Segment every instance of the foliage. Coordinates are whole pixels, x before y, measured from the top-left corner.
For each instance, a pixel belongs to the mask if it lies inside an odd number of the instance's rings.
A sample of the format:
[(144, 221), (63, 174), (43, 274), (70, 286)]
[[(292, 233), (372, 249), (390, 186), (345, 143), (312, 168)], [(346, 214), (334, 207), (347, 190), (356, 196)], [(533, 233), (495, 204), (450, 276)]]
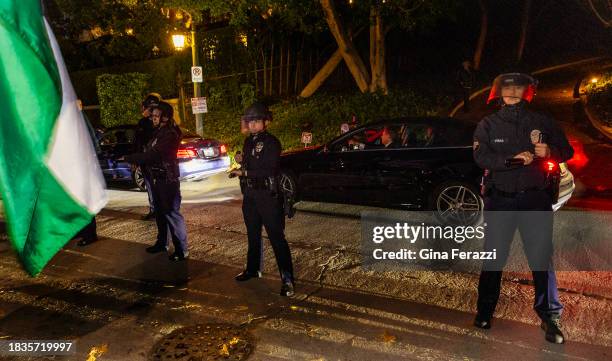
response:
[(150, 75), (139, 73), (127, 73), (123, 74), (103, 74), (97, 77), (96, 81), (97, 85), (98, 97), (100, 102), (101, 122), (105, 127), (108, 127), (125, 124), (135, 124), (141, 117), (140, 110), (141, 102), (149, 87)]
[(96, 78), (103, 74), (118, 74), (134, 72), (148, 74), (150, 75), (150, 90), (161, 94), (164, 98), (176, 96), (177, 90), (176, 78), (178, 73), (178, 69), (186, 69), (188, 72), (191, 62), (190, 57), (181, 55), (140, 62), (130, 63), (110, 67), (93, 69), (74, 72), (70, 74), (72, 82), (78, 95), (86, 105), (94, 104), (98, 104), (96, 82)]
[(589, 83), (585, 89), (588, 99), (589, 104), (595, 111), (601, 120), (605, 122), (607, 126), (612, 126), (612, 71), (608, 71), (601, 75), (596, 83)]
[[(160, 9), (160, 2), (156, 0), (137, 1), (133, 0), (100, 0), (96, 1), (82, 0), (56, 0), (59, 13), (50, 17), (52, 26), (62, 34), (60, 45), (65, 56), (69, 61), (69, 69), (79, 69), (106, 66), (115, 64), (154, 58), (160, 54), (170, 54), (173, 50), (167, 33), (176, 26), (175, 21), (164, 16)], [(153, 51), (156, 47), (157, 52)]]
[[(413, 91), (402, 89), (392, 89), (386, 97), (379, 93), (367, 94), (356, 93), (348, 95), (344, 94), (319, 94), (310, 98), (278, 103), (270, 107), (274, 119), (269, 128), (270, 132), (279, 138), (285, 150), (303, 147), (300, 140), (302, 130), (305, 123), (312, 123), (313, 144), (323, 144), (340, 134), (340, 125), (345, 122), (350, 122), (354, 114), (360, 124), (388, 118), (395, 118), (413, 116), (433, 115), (437, 113), (439, 105), (435, 99), (417, 95)], [(233, 152), (240, 148), (244, 138), (240, 133), (240, 110), (222, 110), (211, 107), (210, 112), (204, 116), (204, 133), (207, 137), (219, 139), (229, 144)]]

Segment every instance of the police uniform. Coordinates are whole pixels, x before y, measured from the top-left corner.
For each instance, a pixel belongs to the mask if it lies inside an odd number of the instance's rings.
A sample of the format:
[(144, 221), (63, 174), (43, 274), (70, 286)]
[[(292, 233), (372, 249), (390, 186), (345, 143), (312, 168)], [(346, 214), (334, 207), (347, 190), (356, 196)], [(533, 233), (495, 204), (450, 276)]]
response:
[[(292, 260), (290, 250), (284, 234), (285, 221), (282, 195), (279, 190), (278, 180), (281, 149), (280, 141), (276, 137), (264, 130), (259, 133), (250, 135), (245, 141), (243, 148), (241, 187), (243, 194), (243, 215), (247, 230), (248, 241), (247, 269), (235, 278), (239, 281), (244, 281), (250, 278), (259, 277), (262, 266), (262, 226), (265, 228), (276, 258), (283, 287), (280, 294), (292, 296), (294, 279)], [(261, 112), (266, 113), (268, 109), (256, 103), (255, 108), (261, 107)], [(250, 120), (264, 120), (263, 116), (255, 116)], [(248, 114), (251, 109), (246, 109)]]
[(157, 128), (153, 137), (147, 145), (144, 152), (130, 155), (124, 158), (128, 162), (146, 166), (150, 170), (153, 200), (156, 208), (155, 217), (158, 230), (157, 240), (155, 246), (147, 248), (148, 252), (154, 253), (167, 250), (169, 232), (176, 252), (170, 256), (171, 260), (184, 260), (188, 255), (187, 235), (184, 219), (179, 210), (181, 201), (178, 161), (176, 157), (181, 137), (180, 130), (171, 124)]
[[(139, 120), (134, 137), (134, 147), (136, 152), (143, 152), (148, 144), (154, 136), (156, 130), (150, 117), (144, 117)], [(155, 208), (152, 190), (152, 186), (151, 175), (149, 171), (146, 167), (141, 167), (141, 169), (147, 192), (149, 204), (149, 213), (143, 219), (148, 219), (155, 213)], [(143, 108), (156, 108), (160, 102), (158, 97), (153, 95), (148, 95), (142, 103)]]
[[(488, 329), (499, 297), (503, 268), (506, 262), (515, 230), (519, 229), (529, 265), (532, 271), (535, 290), (534, 309), (545, 324), (553, 319), (557, 323), (563, 307), (559, 301), (555, 274), (552, 264), (552, 209), (553, 199), (551, 187), (558, 187), (557, 183), (551, 183), (549, 174), (543, 166), (543, 161), (553, 160), (559, 163), (572, 158), (573, 150), (563, 132), (550, 117), (532, 111), (526, 108), (526, 100), (522, 100), (516, 105), (503, 105), (499, 111), (486, 117), (478, 124), (474, 136), (474, 158), (477, 164), (486, 171), (485, 190), (485, 222), (487, 226), (485, 241), (485, 251), (496, 249), (497, 259), (484, 262), (479, 282), (476, 326)], [(509, 166), (507, 160), (520, 153), (527, 151), (534, 153), (535, 143), (547, 143), (550, 150), (550, 159), (536, 159), (528, 165)], [(526, 93), (529, 101), (535, 92), (529, 89)], [(519, 211), (517, 212), (486, 212), (488, 211)], [(499, 98), (499, 93), (489, 99)]]

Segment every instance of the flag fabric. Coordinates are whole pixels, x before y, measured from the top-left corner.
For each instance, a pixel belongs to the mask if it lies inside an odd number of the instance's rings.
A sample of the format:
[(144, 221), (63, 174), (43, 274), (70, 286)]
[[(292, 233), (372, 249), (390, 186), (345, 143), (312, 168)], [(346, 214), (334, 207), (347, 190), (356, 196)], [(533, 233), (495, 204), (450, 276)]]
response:
[(53, 256), (82, 228), (88, 224), (95, 215), (106, 203), (105, 186), (94, 148), (81, 112), (56, 40), (47, 21), (43, 16), (40, 2), (32, 0), (1, 0), (0, 5), (0, 192), (5, 211), (8, 233), (12, 244), (27, 271), (32, 275), (38, 274)]

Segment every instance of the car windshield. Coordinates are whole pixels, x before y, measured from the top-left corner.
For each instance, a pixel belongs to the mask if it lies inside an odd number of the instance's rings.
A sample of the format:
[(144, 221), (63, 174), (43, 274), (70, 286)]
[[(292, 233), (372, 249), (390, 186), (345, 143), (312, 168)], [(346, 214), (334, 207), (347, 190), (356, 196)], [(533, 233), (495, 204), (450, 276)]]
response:
[(117, 129), (112, 129), (106, 132), (102, 137), (100, 141), (101, 146), (102, 145), (128, 144), (132, 144), (134, 141), (135, 130), (130, 128), (119, 128)]

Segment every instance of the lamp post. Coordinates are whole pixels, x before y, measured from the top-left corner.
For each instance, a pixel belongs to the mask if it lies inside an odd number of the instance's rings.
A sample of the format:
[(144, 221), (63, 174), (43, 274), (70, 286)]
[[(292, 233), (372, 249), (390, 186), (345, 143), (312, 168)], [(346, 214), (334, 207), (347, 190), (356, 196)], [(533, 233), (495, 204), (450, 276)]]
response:
[[(191, 37), (192, 59), (192, 66), (199, 66), (199, 56), (198, 49), (196, 43), (196, 32), (195, 23), (191, 22)], [(203, 136), (203, 114), (199, 113), (195, 114), (196, 118), (196, 133), (201, 136)], [(193, 82), (194, 92), (194, 97), (198, 98), (201, 97), (201, 86), (199, 82)]]
[[(191, 25), (191, 40), (192, 62), (192, 66), (199, 66), (199, 58), (198, 49), (196, 43), (196, 32), (195, 25), (193, 22)], [(174, 46), (177, 51), (182, 51), (185, 47), (186, 37), (182, 34), (176, 34), (172, 36), (172, 41)], [(196, 120), (196, 133), (201, 136), (203, 136), (203, 114), (195, 114)], [(194, 92), (193, 98), (194, 97), (198, 98), (201, 97), (201, 86), (199, 82), (193, 82)]]

